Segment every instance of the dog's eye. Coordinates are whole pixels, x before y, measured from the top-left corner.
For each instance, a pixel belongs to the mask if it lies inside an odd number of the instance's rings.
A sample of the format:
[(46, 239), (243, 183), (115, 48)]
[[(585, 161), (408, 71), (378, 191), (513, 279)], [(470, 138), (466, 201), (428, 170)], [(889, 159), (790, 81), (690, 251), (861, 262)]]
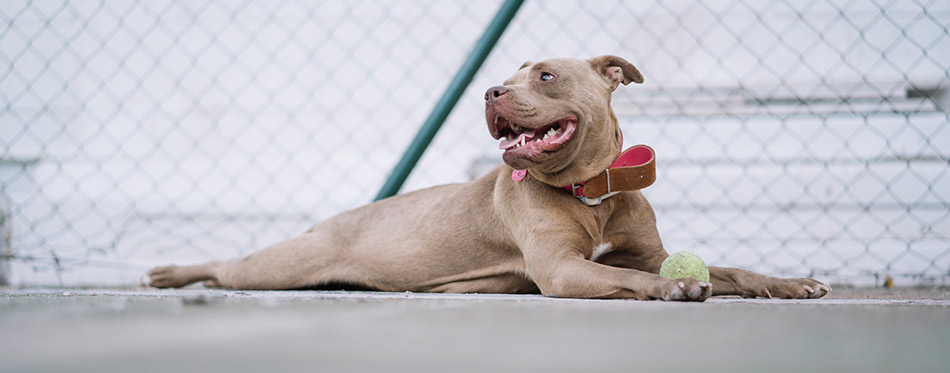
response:
[(541, 81), (549, 81), (554, 79), (555, 77), (553, 74), (544, 72), (545, 73), (541, 73), (540, 78)]

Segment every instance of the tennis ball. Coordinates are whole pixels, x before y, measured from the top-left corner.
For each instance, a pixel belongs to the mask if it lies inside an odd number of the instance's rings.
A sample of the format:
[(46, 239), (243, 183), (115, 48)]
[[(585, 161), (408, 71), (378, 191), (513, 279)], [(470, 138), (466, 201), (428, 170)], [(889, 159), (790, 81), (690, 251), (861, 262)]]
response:
[(709, 282), (709, 271), (707, 266), (701, 258), (697, 255), (689, 252), (681, 251), (670, 256), (662, 263), (659, 274), (663, 277), (671, 279), (688, 278), (692, 278), (703, 281)]

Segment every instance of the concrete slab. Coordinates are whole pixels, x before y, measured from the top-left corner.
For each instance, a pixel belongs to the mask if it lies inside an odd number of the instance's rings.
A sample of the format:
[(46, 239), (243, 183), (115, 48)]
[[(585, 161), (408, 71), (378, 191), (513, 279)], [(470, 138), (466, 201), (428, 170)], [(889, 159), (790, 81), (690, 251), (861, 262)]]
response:
[(944, 371), (950, 360), (944, 349), (950, 344), (950, 295), (946, 289), (888, 290), (838, 289), (827, 299), (807, 301), (715, 298), (703, 303), (683, 303), (557, 299), (525, 295), (286, 291), (270, 292), (193, 289), (170, 290), (140, 289), (0, 289), (0, 363), (5, 371), (288, 371), (681, 371), (700, 369), (708, 371), (860, 371)]

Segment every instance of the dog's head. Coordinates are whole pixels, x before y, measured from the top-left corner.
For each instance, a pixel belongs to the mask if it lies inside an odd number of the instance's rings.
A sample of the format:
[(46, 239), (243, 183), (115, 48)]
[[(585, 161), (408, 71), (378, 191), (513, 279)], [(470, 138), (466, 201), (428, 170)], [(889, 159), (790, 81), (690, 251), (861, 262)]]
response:
[(541, 181), (554, 185), (564, 185), (585, 180), (599, 173), (609, 166), (620, 150), (622, 140), (616, 118), (610, 106), (610, 95), (620, 84), (643, 83), (643, 77), (635, 67), (624, 59), (614, 56), (600, 56), (588, 60), (568, 59), (553, 59), (535, 63), (527, 62), (501, 86), (492, 87), (485, 94), (487, 123), (492, 136), (500, 141), (504, 161), (513, 168), (526, 170)]

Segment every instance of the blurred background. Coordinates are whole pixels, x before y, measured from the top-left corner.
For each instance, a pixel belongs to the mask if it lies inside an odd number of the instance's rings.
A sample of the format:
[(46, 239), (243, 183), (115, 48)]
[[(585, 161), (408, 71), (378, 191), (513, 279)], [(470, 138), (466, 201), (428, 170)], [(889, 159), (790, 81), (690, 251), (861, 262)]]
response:
[[(0, 6), (0, 283), (16, 286), (134, 286), (150, 266), (231, 258), (297, 235), (324, 218), (370, 202), (500, 5), (500, 1), (180, 1), (4, 0)], [(734, 266), (782, 276), (812, 276), (833, 284), (873, 285), (892, 275), (899, 285), (943, 285), (950, 277), (950, 3), (943, 1), (526, 1), (401, 191), (474, 179), (500, 162), (500, 154), (484, 123), (482, 95), (488, 87), (499, 84), (527, 60), (612, 54), (627, 58), (643, 72), (646, 83), (619, 88), (612, 99), (628, 145), (650, 144), (658, 153), (658, 181), (644, 192), (657, 211), (659, 229), (668, 251), (692, 250), (712, 265)]]

